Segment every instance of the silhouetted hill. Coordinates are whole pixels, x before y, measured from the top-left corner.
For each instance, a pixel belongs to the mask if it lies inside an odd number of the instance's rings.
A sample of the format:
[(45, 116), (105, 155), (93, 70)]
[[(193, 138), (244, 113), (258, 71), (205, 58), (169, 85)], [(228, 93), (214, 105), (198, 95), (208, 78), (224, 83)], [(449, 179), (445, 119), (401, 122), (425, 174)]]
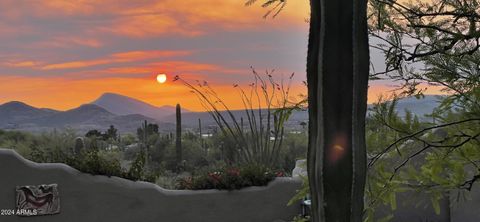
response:
[(129, 97), (118, 94), (112, 93), (105, 93), (91, 103), (101, 107), (105, 109), (114, 114), (119, 115), (140, 114), (151, 118), (159, 120), (171, 114), (175, 113), (175, 107), (171, 106), (167, 106), (157, 107), (139, 100)]
[(94, 124), (103, 122), (105, 120), (114, 119), (115, 115), (100, 107), (96, 105), (90, 104), (86, 104), (80, 106), (80, 107), (62, 112), (56, 113), (45, 118), (41, 118), (33, 122), (38, 124), (38, 125), (55, 127), (66, 126), (73, 126), (83, 124)]
[[(162, 109), (134, 99), (115, 94), (104, 94), (97, 102), (104, 105), (110, 104), (110, 109), (118, 111), (116, 113), (112, 113), (105, 108), (94, 104), (86, 104), (70, 110), (64, 111), (60, 111), (44, 108), (36, 108), (21, 102), (10, 102), (0, 105), (0, 128), (31, 131), (41, 131), (55, 129), (72, 128), (80, 132), (85, 132), (92, 129), (104, 130), (113, 124), (121, 133), (128, 132), (135, 133), (137, 128), (141, 126), (142, 122), (145, 120), (152, 123), (158, 123), (161, 131), (172, 131), (175, 127), (175, 109), (172, 107), (165, 107)], [(407, 109), (420, 117), (431, 112), (438, 104), (439, 97), (435, 96), (426, 96), (422, 99), (408, 98), (404, 98), (398, 102), (397, 111), (401, 117), (405, 114), (404, 110)], [(198, 128), (198, 119), (202, 119), (202, 126), (206, 129), (210, 127), (216, 127), (216, 123), (208, 112), (188, 112), (182, 111), (182, 125), (194, 129)], [(302, 128), (301, 123), (308, 121), (308, 111), (295, 111), (286, 124), (287, 128), (294, 129), (298, 129)], [(249, 126), (247, 116), (244, 110), (235, 110), (231, 111), (239, 123), (243, 116), (245, 126)], [(123, 113), (134, 112), (136, 107), (144, 107), (137, 109), (144, 113), (149, 112), (158, 113), (156, 115), (161, 116), (165, 115), (163, 118), (155, 119), (140, 113), (128, 114), (116, 114)], [(231, 119), (226, 111), (221, 111), (228, 121)], [(128, 108), (121, 110), (123, 101)], [(255, 113), (258, 119), (258, 110)], [(261, 111), (265, 114), (265, 110)]]
[[(421, 117), (432, 112), (434, 108), (439, 105), (438, 99), (439, 100), (438, 96), (432, 95), (427, 95), (423, 98), (417, 99), (414, 97), (410, 97), (399, 100), (397, 105), (396, 110), (400, 116), (405, 116), (405, 110), (410, 110), (414, 114)], [(201, 119), (203, 126), (215, 125), (216, 124), (214, 120), (209, 113), (205, 112), (182, 112), (182, 124), (188, 126), (194, 128), (198, 126), (198, 119)], [(308, 111), (294, 111), (287, 123), (288, 126), (294, 128), (301, 128), (300, 123), (308, 121)], [(231, 112), (240, 123), (240, 118), (244, 117), (245, 125), (246, 125), (247, 118), (244, 110), (235, 110)], [(175, 114), (173, 114), (161, 119), (165, 122), (175, 123)], [(226, 111), (221, 111), (222, 115), (229, 121), (231, 119)], [(373, 105), (369, 104), (368, 106), (370, 109)], [(257, 115), (259, 111), (255, 111), (255, 115)]]
[[(193, 128), (198, 128), (198, 119), (201, 119), (202, 123), (202, 127), (217, 126), (215, 121), (208, 112), (182, 112), (182, 125)], [(301, 127), (300, 123), (308, 121), (308, 113), (305, 109), (305, 111), (294, 111), (285, 125), (291, 128), (297, 128)], [(240, 123), (242, 117), (244, 122), (244, 126), (247, 127), (248, 125), (248, 118), (245, 110), (231, 110), (232, 113), (235, 117), (238, 123)], [(176, 118), (175, 114), (163, 118), (163, 122), (175, 123)], [(219, 111), (225, 118), (229, 123), (231, 119), (227, 111)], [(267, 110), (262, 110), (263, 119), (266, 119)], [(254, 113), (258, 121), (259, 115), (258, 110), (255, 110)], [(272, 117), (271, 117), (273, 122), (273, 115)]]
[(56, 111), (48, 109), (42, 109), (31, 106), (21, 102), (15, 101), (4, 103), (4, 104), (0, 105), (0, 127), (6, 127), (17, 123), (31, 120), (40, 117), (45, 117), (54, 114)]
[(441, 96), (429, 95), (424, 96), (426, 97), (419, 99), (414, 98), (416, 97), (410, 97), (399, 100), (398, 103), (397, 111), (399, 112), (399, 115), (404, 116), (405, 112), (403, 111), (408, 110), (409, 110), (418, 116), (423, 116), (430, 113), (439, 105), (439, 101), (441, 98)]
[(123, 115), (116, 115), (99, 106), (92, 104), (86, 104), (70, 110), (64, 111), (57, 111), (49, 109), (39, 109), (20, 102), (11, 102), (0, 106), (0, 128), (5, 129), (10, 129), (30, 131), (42, 131), (55, 129), (61, 129), (70, 128), (76, 130), (80, 133), (84, 133), (89, 130), (94, 129), (103, 130), (107, 129), (110, 125), (114, 125), (121, 133), (129, 132), (134, 133), (144, 120), (158, 124), (167, 129), (173, 129), (172, 124), (161, 123), (151, 118), (139, 114)]
[[(439, 105), (439, 101), (441, 98), (441, 96), (435, 95), (426, 95), (422, 98), (418, 99), (414, 97), (409, 97), (398, 100), (396, 108), (396, 111), (400, 117), (404, 117), (406, 112), (404, 111), (408, 110), (417, 116), (422, 120), (426, 120), (425, 115), (430, 113)], [(369, 104), (367, 113), (371, 112), (370, 109), (374, 106), (371, 104)]]

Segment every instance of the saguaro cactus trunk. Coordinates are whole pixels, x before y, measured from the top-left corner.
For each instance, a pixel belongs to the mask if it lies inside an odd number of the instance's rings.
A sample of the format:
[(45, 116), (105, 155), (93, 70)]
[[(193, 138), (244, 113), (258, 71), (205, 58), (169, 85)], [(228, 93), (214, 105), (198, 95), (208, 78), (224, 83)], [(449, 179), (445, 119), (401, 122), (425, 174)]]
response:
[(199, 132), (199, 136), (200, 144), (202, 149), (206, 149), (204, 143), (202, 131), (202, 127), (201, 120), (199, 117), (198, 122)]
[(365, 122), (368, 82), (369, 60), (366, 14), (367, 0), (310, 0), (311, 8), (310, 33), (309, 39), (307, 65), (307, 75), (309, 98), (309, 133), (308, 170), (312, 200), (312, 211), (313, 221), (325, 221), (329, 222), (348, 221), (362, 221), (363, 201), (366, 173)]
[(144, 123), (142, 125), (142, 143), (143, 153), (145, 156), (145, 165), (147, 165), (149, 161), (148, 162), (149, 156), (149, 152), (148, 135), (148, 124), (147, 120), (144, 120)]
[(181, 109), (180, 104), (177, 104), (176, 107), (176, 157), (177, 167), (181, 167), (180, 166), (182, 159), (182, 149), (181, 138), (182, 134), (181, 121)]

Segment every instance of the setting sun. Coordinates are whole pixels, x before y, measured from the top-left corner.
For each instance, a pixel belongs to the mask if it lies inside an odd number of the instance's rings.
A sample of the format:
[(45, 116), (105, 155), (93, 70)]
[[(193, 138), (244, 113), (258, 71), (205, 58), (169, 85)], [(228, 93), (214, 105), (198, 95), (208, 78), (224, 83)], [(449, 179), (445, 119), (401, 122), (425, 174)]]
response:
[(166, 74), (158, 74), (156, 80), (157, 78), (157, 82), (161, 83), (161, 84), (166, 82), (167, 78)]

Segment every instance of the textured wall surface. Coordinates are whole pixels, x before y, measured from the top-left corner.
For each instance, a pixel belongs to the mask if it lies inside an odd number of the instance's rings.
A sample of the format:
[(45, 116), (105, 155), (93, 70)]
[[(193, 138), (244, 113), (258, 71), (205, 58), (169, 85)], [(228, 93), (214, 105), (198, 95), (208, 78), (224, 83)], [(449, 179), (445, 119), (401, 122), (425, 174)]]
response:
[[(397, 197), (397, 209), (393, 212), (394, 218), (389, 222), (412, 222), (416, 221), (427, 222), (480, 222), (480, 185), (476, 184), (471, 191), (461, 191), (463, 192), (453, 191), (450, 193), (450, 197), (446, 196), (443, 199), (439, 201), (440, 210), (440, 214), (436, 214), (431, 204), (431, 195), (412, 192), (401, 193)], [(379, 219), (391, 213), (392, 211), (389, 206), (383, 206), (378, 209), (376, 213), (376, 218)]]
[[(431, 201), (431, 196), (424, 194), (413, 192), (403, 192), (396, 195), (396, 199), (397, 207), (393, 212), (390, 206), (383, 206), (379, 207), (376, 211), (376, 220), (380, 220), (388, 215), (393, 214), (394, 217), (388, 222), (445, 222), (456, 221), (454, 220), (450, 220), (449, 202), (445, 199), (439, 201), (440, 210), (440, 214), (436, 214), (432, 206)], [(468, 220), (466, 221), (457, 221), (460, 222), (469, 222)], [(475, 222), (478, 220), (471, 220), (471, 222)]]
[(21, 185), (57, 184), (60, 197), (60, 214), (44, 216), (23, 217), (17, 216), (0, 216), (0, 221), (65, 222), (87, 221), (144, 222), (154, 221), (159, 222), (174, 222), (178, 221), (187, 222), (195, 221), (216, 222), (266, 222), (283, 220), (287, 221), (300, 213), (300, 205), (287, 207), (287, 202), (301, 185), (301, 181), (290, 178), (278, 178), (265, 187), (252, 187), (243, 189), (239, 191), (219, 191), (215, 190), (193, 191), (181, 191), (167, 190), (150, 183), (140, 182), (134, 182), (116, 177), (96, 176), (82, 173), (64, 164), (38, 164), (25, 159), (12, 150), (0, 149), (0, 209), (15, 209), (15, 187)]
[(476, 222), (480, 221), (480, 185), (478, 182), (473, 185), (471, 192), (464, 193), (452, 192), (450, 195), (450, 201), (451, 205), (450, 212), (452, 221), (459, 222)]

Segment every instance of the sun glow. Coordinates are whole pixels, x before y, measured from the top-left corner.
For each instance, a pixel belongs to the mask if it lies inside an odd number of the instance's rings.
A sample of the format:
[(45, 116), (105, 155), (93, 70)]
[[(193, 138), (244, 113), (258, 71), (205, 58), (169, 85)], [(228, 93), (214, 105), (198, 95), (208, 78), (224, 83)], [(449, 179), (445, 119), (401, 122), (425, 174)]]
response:
[(166, 82), (167, 78), (166, 74), (158, 74), (156, 80), (157, 78), (157, 82), (160, 82), (158, 83), (162, 84)]

